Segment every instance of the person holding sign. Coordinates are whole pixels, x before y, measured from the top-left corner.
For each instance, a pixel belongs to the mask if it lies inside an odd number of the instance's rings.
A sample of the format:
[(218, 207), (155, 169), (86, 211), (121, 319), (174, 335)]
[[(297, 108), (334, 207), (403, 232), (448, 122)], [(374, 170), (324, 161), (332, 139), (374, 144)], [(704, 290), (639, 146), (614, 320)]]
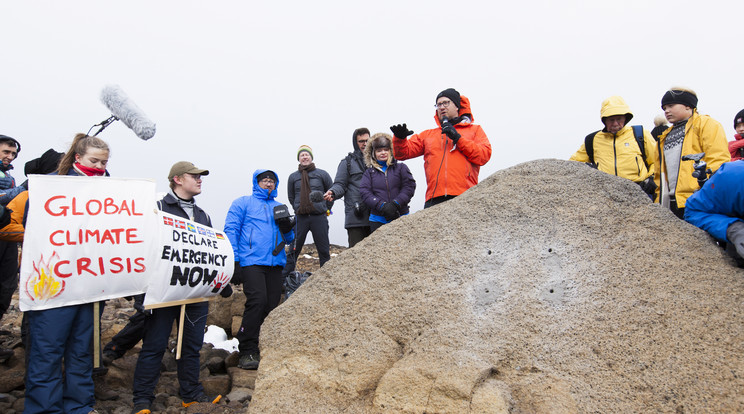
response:
[[(150, 407), (155, 398), (154, 391), (160, 376), (160, 368), (174, 322), (180, 315), (180, 306), (169, 306), (155, 309), (146, 316), (142, 346), (134, 372), (133, 393), (134, 407), (132, 413), (146, 414), (150, 412)], [(221, 397), (212, 398), (207, 396), (202, 385), (199, 381), (199, 370), (200, 366), (199, 353), (203, 343), (208, 307), (208, 301), (186, 304), (186, 321), (183, 327), (183, 343), (182, 356), (177, 362), (177, 368), (179, 384), (179, 391), (184, 407), (200, 402), (208, 402), (217, 403)], [(201, 193), (202, 177), (209, 174), (208, 170), (197, 168), (192, 162), (180, 161), (171, 167), (168, 177), (171, 191), (157, 203), (159, 210), (211, 227), (211, 220), (207, 213), (195, 204), (194, 197)], [(232, 290), (229, 286), (224, 294), (229, 296)]]
[(253, 195), (237, 198), (230, 207), (225, 222), (225, 232), (233, 248), (236, 265), (234, 283), (242, 283), (246, 299), (242, 322), (239, 332), (235, 336), (239, 341), (239, 349), (240, 357), (238, 367), (245, 369), (257, 369), (260, 359), (258, 342), (260, 328), (266, 316), (279, 304), (283, 283), (282, 270), (286, 263), (285, 244), (291, 243), (294, 238), (293, 221), (289, 216), (287, 207), (276, 201), (278, 181), (277, 175), (273, 171), (260, 169), (253, 173)]
[[(24, 413), (52, 412), (85, 413), (92, 412), (95, 401), (94, 393), (92, 344), (94, 321), (94, 313), (93, 302), (41, 310), (31, 310), (26, 312), (29, 332), (29, 344)], [(102, 139), (77, 133), (70, 148), (61, 160), (56, 174), (75, 176), (107, 176), (106, 166), (109, 158), (109, 147)], [(64, 358), (64, 379), (62, 368)]]

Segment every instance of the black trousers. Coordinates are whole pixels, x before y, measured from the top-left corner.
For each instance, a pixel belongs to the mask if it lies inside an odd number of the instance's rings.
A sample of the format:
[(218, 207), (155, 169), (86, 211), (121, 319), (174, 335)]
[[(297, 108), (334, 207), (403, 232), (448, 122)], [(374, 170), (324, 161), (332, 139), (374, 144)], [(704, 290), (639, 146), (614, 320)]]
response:
[(241, 276), (243, 289), (246, 299), (241, 326), (235, 337), (239, 340), (239, 355), (259, 354), (259, 338), (260, 328), (267, 315), (278, 306), (281, 296), (283, 283), (282, 268), (278, 266), (265, 266), (255, 265), (241, 268)]
[(18, 286), (18, 250), (16, 242), (12, 242), (0, 241), (0, 319), (8, 309), (10, 305), (13, 293)]
[(144, 294), (134, 296), (134, 303), (135, 313), (130, 317), (127, 325), (113, 337), (111, 341), (104, 347), (103, 352), (113, 353), (118, 358), (122, 357), (127, 351), (135, 346), (144, 336), (146, 315), (143, 311), (143, 306)]
[(457, 197), (453, 195), (451, 196), (441, 196), (430, 199), (424, 203), (424, 209), (431, 207), (449, 200), (454, 198)]
[(347, 228), (349, 249), (353, 247), (362, 240), (371, 234), (370, 226), (365, 226), (361, 227), (353, 227)]
[(283, 271), (284, 276), (295, 270), (297, 258), (298, 258), (304, 245), (308, 231), (312, 233), (315, 245), (318, 252), (320, 265), (322, 267), (330, 258), (329, 227), (327, 216), (325, 214), (311, 215), (304, 215), (296, 215), (295, 239), (291, 250), (287, 258), (287, 262)]

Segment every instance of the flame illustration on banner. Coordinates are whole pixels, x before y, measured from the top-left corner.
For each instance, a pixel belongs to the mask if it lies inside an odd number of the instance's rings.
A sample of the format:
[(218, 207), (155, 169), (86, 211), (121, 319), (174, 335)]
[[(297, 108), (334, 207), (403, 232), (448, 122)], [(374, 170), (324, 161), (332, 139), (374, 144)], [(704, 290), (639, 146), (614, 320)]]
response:
[(212, 282), (211, 285), (213, 288), (212, 293), (220, 292), (218, 291), (228, 284), (231, 278), (229, 275), (223, 272), (224, 273), (220, 273)]
[(38, 300), (43, 301), (59, 296), (65, 290), (65, 282), (53, 276), (53, 267), (60, 258), (55, 250), (48, 261), (45, 262), (42, 254), (38, 262), (32, 262), (34, 274), (27, 280), (25, 288), (26, 294), (34, 301)]

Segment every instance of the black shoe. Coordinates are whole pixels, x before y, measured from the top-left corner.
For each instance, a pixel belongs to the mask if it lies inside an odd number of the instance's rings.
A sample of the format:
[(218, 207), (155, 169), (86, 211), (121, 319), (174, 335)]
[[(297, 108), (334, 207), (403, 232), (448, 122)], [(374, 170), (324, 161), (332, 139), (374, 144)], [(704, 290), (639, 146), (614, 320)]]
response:
[(255, 370), (259, 367), (260, 358), (259, 354), (248, 354), (240, 357), (239, 361), (237, 366), (242, 369), (251, 370)]
[(150, 404), (146, 403), (138, 403), (140, 404), (135, 404), (131, 412), (131, 414), (150, 414), (151, 412), (150, 408)]
[(183, 407), (188, 407), (194, 404), (206, 402), (206, 403), (217, 404), (223, 396), (219, 395), (215, 397), (210, 397), (205, 394), (201, 394), (196, 398), (187, 402), (186, 400), (182, 401)]

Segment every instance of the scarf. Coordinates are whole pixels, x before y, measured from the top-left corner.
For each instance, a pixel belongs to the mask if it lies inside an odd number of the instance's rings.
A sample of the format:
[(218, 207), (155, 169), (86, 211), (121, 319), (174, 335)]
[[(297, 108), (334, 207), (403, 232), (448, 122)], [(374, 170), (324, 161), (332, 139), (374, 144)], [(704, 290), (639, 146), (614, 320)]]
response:
[(195, 202), (193, 198), (190, 200), (186, 200), (180, 197), (171, 189), (169, 193), (177, 200), (178, 204), (186, 213), (190, 220), (194, 221), (194, 208)]
[(308, 166), (299, 165), (298, 168), (302, 175), (301, 181), (300, 200), (300, 204), (298, 209), (297, 214), (312, 214), (317, 212), (311, 201), (309, 196), (310, 192), (309, 174), (308, 173), (315, 170), (315, 166), (314, 163), (310, 163)]
[(100, 169), (89, 167), (84, 166), (81, 164), (76, 162), (74, 165), (74, 169), (76, 170), (83, 175), (90, 176), (102, 176), (104, 175), (106, 171), (102, 169)]

